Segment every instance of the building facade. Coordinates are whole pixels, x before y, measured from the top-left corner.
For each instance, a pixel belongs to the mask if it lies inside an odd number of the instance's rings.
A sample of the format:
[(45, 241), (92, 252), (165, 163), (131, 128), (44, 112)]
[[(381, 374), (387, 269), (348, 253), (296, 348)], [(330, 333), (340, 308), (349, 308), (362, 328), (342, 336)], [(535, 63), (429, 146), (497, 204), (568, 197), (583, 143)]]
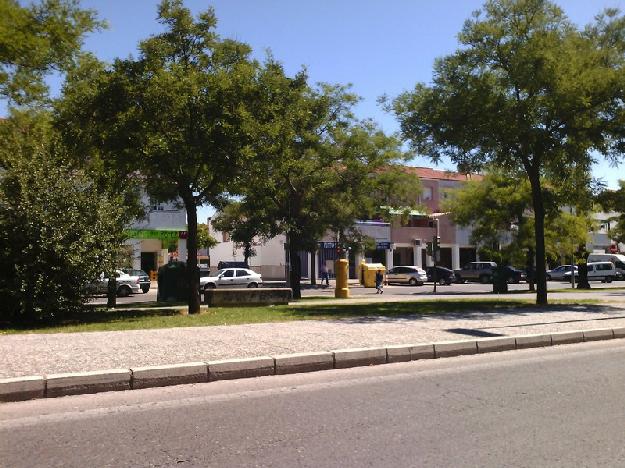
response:
[(142, 198), (146, 211), (145, 218), (138, 220), (128, 227), (125, 232), (128, 238), (125, 242), (131, 253), (132, 265), (133, 269), (141, 269), (149, 273), (158, 271), (161, 266), (173, 259), (186, 261), (187, 257), (186, 239), (187, 227), (186, 212), (180, 203), (175, 201), (163, 203), (152, 202), (145, 194)]

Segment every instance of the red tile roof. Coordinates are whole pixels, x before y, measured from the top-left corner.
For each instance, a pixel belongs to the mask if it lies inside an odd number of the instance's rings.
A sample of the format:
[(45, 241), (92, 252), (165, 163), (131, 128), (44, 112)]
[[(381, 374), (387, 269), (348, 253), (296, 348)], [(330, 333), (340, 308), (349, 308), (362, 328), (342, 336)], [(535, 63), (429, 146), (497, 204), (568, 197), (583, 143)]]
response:
[(476, 180), (482, 180), (483, 176), (479, 174), (464, 174), (456, 172), (444, 170), (440, 170), (424, 167), (420, 167), (406, 166), (405, 168), (407, 171), (416, 175), (422, 179), (449, 180), (459, 181)]

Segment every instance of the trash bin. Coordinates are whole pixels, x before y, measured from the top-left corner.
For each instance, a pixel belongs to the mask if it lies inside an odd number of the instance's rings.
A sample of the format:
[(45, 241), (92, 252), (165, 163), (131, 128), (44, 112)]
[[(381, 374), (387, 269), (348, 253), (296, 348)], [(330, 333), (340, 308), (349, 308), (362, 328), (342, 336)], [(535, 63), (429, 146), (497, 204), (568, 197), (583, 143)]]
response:
[(183, 301), (188, 299), (188, 285), (186, 275), (186, 264), (183, 262), (171, 262), (158, 269), (158, 284), (157, 301), (162, 302), (168, 302)]
[(361, 266), (361, 282), (364, 287), (376, 287), (375, 277), (377, 271), (382, 271), (383, 274), (385, 274), (386, 270), (385, 266), (380, 263), (370, 263), (372, 264), (363, 263)]
[(494, 269), (492, 278), (493, 282), (493, 293), (508, 293), (508, 288), (509, 272), (503, 265), (499, 265)]

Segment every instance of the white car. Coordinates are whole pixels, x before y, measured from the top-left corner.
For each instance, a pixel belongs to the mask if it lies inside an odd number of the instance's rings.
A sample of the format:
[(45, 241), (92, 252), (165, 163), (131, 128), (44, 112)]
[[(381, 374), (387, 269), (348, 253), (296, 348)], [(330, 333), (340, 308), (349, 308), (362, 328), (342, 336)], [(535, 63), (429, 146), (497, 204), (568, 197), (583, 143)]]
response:
[[(571, 265), (562, 265), (546, 272), (546, 276), (547, 280), (564, 280), (567, 278), (566, 274), (568, 271), (568, 279), (570, 280)], [(574, 265), (575, 275), (578, 278), (578, 267)]]
[(427, 276), (426, 271), (419, 267), (415, 266), (397, 266), (387, 271), (386, 278), (387, 284), (396, 283), (408, 284), (413, 286), (417, 285), (422, 286), (427, 280)]
[(215, 288), (256, 288), (262, 283), (262, 279), (261, 275), (249, 269), (241, 268), (227, 268), (219, 270), (213, 275), (200, 278), (200, 290)]
[[(618, 273), (613, 263), (608, 261), (602, 262), (587, 263), (588, 275), (588, 280), (599, 280), (603, 282), (609, 283), (618, 278)], [(571, 271), (565, 273), (564, 279), (570, 281), (571, 275)], [(576, 272), (576, 276), (578, 276), (578, 272)]]

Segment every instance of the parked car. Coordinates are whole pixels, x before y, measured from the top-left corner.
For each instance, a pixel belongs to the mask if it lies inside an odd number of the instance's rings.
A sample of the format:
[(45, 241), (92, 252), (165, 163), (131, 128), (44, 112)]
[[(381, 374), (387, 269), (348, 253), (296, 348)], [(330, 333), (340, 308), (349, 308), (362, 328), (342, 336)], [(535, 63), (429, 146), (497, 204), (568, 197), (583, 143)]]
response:
[(413, 286), (417, 285), (422, 286), (427, 280), (427, 274), (422, 268), (415, 266), (398, 266), (388, 270), (386, 277), (387, 284), (395, 283), (408, 284)]
[(454, 270), (455, 277), (457, 282), (462, 283), (469, 281), (478, 281), (482, 283), (488, 283), (492, 282), (493, 273), (497, 265), (495, 262), (470, 262), (458, 270)]
[[(562, 265), (546, 272), (546, 276), (547, 280), (565, 280), (565, 275), (567, 272), (569, 273), (568, 278), (570, 280), (571, 265)], [(573, 266), (575, 272), (575, 276), (578, 276), (578, 266)]]
[(139, 283), (142, 293), (146, 293), (150, 290), (151, 284), (150, 278), (148, 274), (143, 270), (129, 269), (123, 269), (124, 272), (130, 276), (139, 277)]
[(621, 254), (597, 253), (593, 253), (588, 256), (587, 262), (591, 263), (609, 261), (613, 263), (615, 267), (617, 274), (617, 279), (625, 279), (625, 255)]
[(525, 271), (511, 266), (503, 266), (504, 272), (507, 278), (507, 283), (513, 283), (517, 284), (522, 281), (527, 281), (527, 275)]
[[(139, 276), (131, 276), (120, 270), (116, 270), (115, 274), (117, 286), (117, 295), (121, 297), (125, 297), (131, 294), (138, 294), (141, 290)], [(107, 294), (108, 290), (108, 278), (102, 273), (98, 279), (92, 283), (91, 283), (86, 286), (86, 290), (91, 294)]]
[(228, 268), (219, 270), (213, 275), (200, 278), (200, 289), (202, 290), (214, 288), (256, 288), (262, 283), (262, 279), (261, 275), (249, 269), (241, 268)]
[(426, 268), (427, 280), (434, 283), (434, 272), (436, 269), (436, 281), (440, 284), (450, 285), (455, 279), (454, 271), (444, 267), (438, 266), (430, 266)]
[[(612, 262), (607, 261), (605, 262), (601, 262), (587, 263), (588, 275), (588, 280), (599, 280), (602, 282), (610, 283), (617, 278), (617, 272), (615, 267)], [(571, 271), (565, 272), (565, 280), (570, 281), (571, 275)]]

